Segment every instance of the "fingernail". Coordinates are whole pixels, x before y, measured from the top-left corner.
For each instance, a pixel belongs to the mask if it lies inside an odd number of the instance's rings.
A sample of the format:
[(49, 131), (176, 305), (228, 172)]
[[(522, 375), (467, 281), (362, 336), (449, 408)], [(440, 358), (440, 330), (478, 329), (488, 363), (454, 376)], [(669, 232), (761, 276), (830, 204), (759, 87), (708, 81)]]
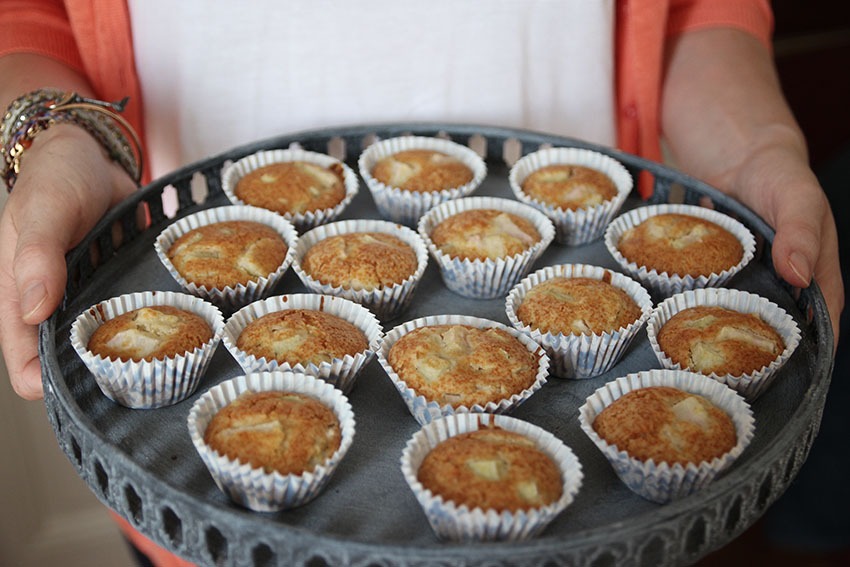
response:
[(807, 284), (810, 283), (811, 277), (811, 270), (807, 258), (799, 252), (792, 252), (789, 257), (788, 263), (792, 271), (799, 277), (801, 281)]
[(42, 282), (36, 282), (28, 287), (23, 294), (21, 300), (21, 310), (24, 320), (30, 316), (40, 307), (47, 297), (46, 288)]

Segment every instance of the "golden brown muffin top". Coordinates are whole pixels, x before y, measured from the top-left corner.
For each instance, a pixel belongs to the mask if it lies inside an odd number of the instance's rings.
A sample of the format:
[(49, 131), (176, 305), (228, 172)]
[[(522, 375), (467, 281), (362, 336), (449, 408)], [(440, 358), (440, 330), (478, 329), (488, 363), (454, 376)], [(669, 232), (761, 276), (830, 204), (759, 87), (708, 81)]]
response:
[(160, 305), (136, 309), (107, 320), (94, 331), (87, 345), (89, 351), (110, 359), (148, 361), (180, 355), (201, 347), (213, 338), (213, 332), (209, 324), (200, 315), (172, 306)]
[(297, 214), (331, 208), (342, 202), (346, 194), (342, 164), (335, 163), (328, 167), (304, 161), (291, 161), (274, 163), (249, 172), (238, 181), (234, 192), (239, 199), (248, 204), (268, 209), (283, 214), (289, 213)]
[(178, 238), (167, 251), (167, 256), (175, 268), (187, 281), (209, 289), (230, 287), (267, 277), (277, 270), (285, 259), (288, 247), (283, 238), (272, 228), (259, 222), (247, 221), (222, 221), (190, 230)]
[(470, 508), (493, 509), (499, 511), (515, 511), (540, 507), (556, 502), (563, 494), (563, 484), (560, 470), (557, 464), (530, 439), (522, 435), (493, 426), (454, 436), (440, 443), (426, 455), (418, 472), (418, 479), (425, 488), (458, 506), (465, 505)]
[(400, 284), (415, 273), (418, 266), (416, 254), (412, 247), (397, 237), (389, 234), (377, 232), (359, 232), (342, 234), (329, 237), (318, 242), (309, 249), (301, 260), (301, 267), (308, 275), (324, 284), (356, 290), (370, 290)]
[(721, 456), (733, 449), (737, 442), (735, 424), (727, 413), (702, 396), (669, 387), (648, 387), (631, 391), (619, 398), (599, 413), (593, 424), (595, 431), (607, 442), (626, 452), (631, 457), (644, 461), (651, 459), (657, 464), (662, 462), (686, 464), (691, 463), (698, 464)]
[(392, 368), (405, 383), (419, 395), (443, 405), (470, 407), (475, 404), (485, 405), (489, 402), (497, 403), (532, 386), (536, 380), (539, 359), (522, 342), (502, 329), (494, 328), (483, 329), (465, 325), (433, 325), (418, 328), (404, 335), (390, 348), (387, 359)]
[(521, 216), (493, 209), (474, 209), (458, 213), (447, 218), (438, 224), (433, 230), (430, 237), (435, 246), (448, 256), (471, 260), (505, 258), (523, 253), (542, 239), (532, 222)]
[(372, 169), (371, 174), (375, 179), (388, 186), (416, 192), (435, 192), (460, 187), (472, 181), (474, 176), (472, 170), (459, 159), (437, 151), (427, 150), (405, 150), (386, 157), (379, 160)]
[(606, 281), (583, 277), (571, 278), (556, 277), (547, 280), (530, 288), (516, 311), (517, 317), (526, 325), (543, 333), (582, 334), (596, 334), (609, 333), (634, 323), (641, 315), (641, 309), (633, 299), (623, 290)]
[(543, 167), (533, 172), (522, 182), (521, 187), (525, 194), (544, 203), (566, 210), (574, 210), (599, 205), (606, 201), (613, 199), (618, 193), (616, 186), (611, 178), (600, 171), (586, 166), (563, 164), (556, 164)]
[(743, 257), (743, 248), (736, 236), (717, 224), (694, 216), (671, 213), (653, 216), (624, 232), (617, 245), (620, 252), (627, 260), (661, 273), (696, 276), (704, 276), (730, 269), (739, 263)]
[(304, 309), (289, 309), (266, 314), (248, 323), (239, 336), (236, 343), (237, 348), (254, 356), (292, 365), (312, 363), (316, 365), (349, 355), (353, 356), (367, 350), (369, 346), (366, 336), (358, 327), (346, 320), (323, 311)]
[(330, 458), (341, 445), (341, 430), (339, 421), (332, 409), (312, 397), (298, 393), (278, 391), (245, 392), (213, 416), (204, 434), (204, 442), (217, 452), (231, 459), (250, 464), (255, 468), (261, 468), (267, 473), (278, 472), (283, 475), (310, 472)]
[(758, 371), (773, 362), (785, 349), (785, 344), (778, 332), (756, 314), (749, 314), (718, 306), (698, 306), (680, 311), (662, 326), (657, 337), (659, 346), (666, 355), (684, 368), (700, 373), (738, 376)]

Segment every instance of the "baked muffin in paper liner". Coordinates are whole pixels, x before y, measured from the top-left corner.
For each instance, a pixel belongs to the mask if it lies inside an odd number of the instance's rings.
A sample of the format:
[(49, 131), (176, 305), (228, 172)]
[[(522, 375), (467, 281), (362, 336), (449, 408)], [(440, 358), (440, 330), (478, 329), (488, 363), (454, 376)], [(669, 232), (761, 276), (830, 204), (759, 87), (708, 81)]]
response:
[[(467, 413), (441, 417), (424, 426), (407, 442), (401, 458), (401, 469), (405, 479), (422, 507), (433, 530), (441, 539), (461, 542), (482, 541), (519, 541), (531, 538), (542, 532), (551, 521), (573, 502), (581, 487), (583, 479), (582, 466), (573, 451), (554, 435), (540, 427), (524, 421), (504, 415), (474, 414)], [(419, 467), (427, 454), (441, 442), (460, 434), (474, 431), (486, 426), (494, 426), (520, 434), (534, 441), (535, 445), (553, 459), (560, 470), (563, 483), (561, 498), (549, 505), (512, 512), (478, 508), (471, 509), (465, 505), (458, 506), (427, 489), (417, 480)]]
[[(526, 401), (546, 383), (549, 369), (549, 357), (541, 347), (529, 337), (512, 328), (492, 320), (477, 317), (461, 315), (437, 315), (423, 317), (402, 323), (386, 333), (380, 341), (376, 354), (380, 364), (396, 388), (411, 414), (421, 426), (443, 416), (467, 413), (508, 413)], [(484, 405), (476, 404), (469, 407), (463, 405), (456, 407), (450, 404), (441, 405), (439, 402), (427, 399), (408, 386), (392, 367), (388, 360), (390, 350), (401, 337), (418, 328), (439, 325), (465, 325), (478, 328), (499, 328), (517, 338), (526, 348), (538, 358), (537, 376), (533, 384), (522, 391), (504, 399), (491, 401)]]
[[(755, 255), (756, 242), (753, 233), (739, 221), (719, 211), (694, 205), (672, 204), (662, 204), (639, 207), (620, 215), (611, 222), (605, 231), (604, 240), (608, 251), (625, 272), (662, 297), (667, 297), (685, 290), (710, 287), (721, 287), (748, 265)], [(743, 256), (737, 264), (719, 273), (697, 276), (660, 273), (657, 270), (628, 261), (618, 250), (618, 244), (621, 237), (627, 230), (636, 226), (653, 216), (663, 214), (682, 214), (704, 219), (722, 227), (737, 237), (743, 247)]]
[[(350, 392), (362, 370), (373, 358), (380, 339), (383, 335), (381, 325), (374, 314), (360, 304), (335, 296), (312, 294), (291, 294), (272, 297), (249, 304), (235, 313), (226, 321), (222, 335), (223, 344), (246, 373), (265, 371), (288, 371), (307, 374), (322, 379), (346, 393)], [(242, 331), (253, 321), (267, 314), (290, 309), (304, 309), (322, 311), (340, 318), (351, 323), (365, 334), (369, 348), (361, 352), (334, 359), (330, 362), (298, 364), (283, 363), (250, 354), (237, 347), (237, 342)]]
[[(218, 487), (235, 502), (257, 512), (278, 511), (304, 505), (319, 495), (329, 481), (352, 444), (355, 433), (355, 417), (347, 397), (338, 389), (315, 377), (300, 373), (276, 371), (268, 372), (250, 373), (232, 378), (209, 389), (195, 401), (188, 415), (188, 431), (193, 444)], [(294, 392), (313, 397), (332, 409), (340, 423), (341, 439), (339, 448), (322, 464), (307, 473), (284, 475), (276, 471), (267, 474), (264, 470), (225, 456), (210, 448), (204, 441), (204, 432), (215, 414), (242, 394), (249, 392), (274, 391)]]
[[(487, 166), (483, 159), (471, 149), (458, 143), (441, 138), (422, 136), (399, 136), (376, 142), (365, 149), (361, 154), (358, 161), (358, 169), (372, 195), (378, 211), (383, 218), (415, 228), (421, 216), (431, 208), (446, 201), (468, 196), (478, 188), (487, 174)], [(467, 183), (458, 187), (436, 191), (424, 192), (406, 190), (384, 184), (373, 177), (372, 170), (380, 160), (400, 152), (409, 150), (427, 150), (440, 152), (458, 159), (472, 171), (473, 179)]]
[(300, 161), (314, 164), (326, 168), (336, 164), (342, 167), (345, 195), (342, 201), (332, 207), (299, 213), (286, 213), (281, 216), (293, 224), (300, 233), (317, 226), (334, 220), (340, 216), (350, 204), (359, 191), (359, 179), (355, 171), (343, 162), (328, 155), (296, 148), (261, 151), (247, 156), (227, 166), (222, 173), (222, 190), (233, 205), (248, 205), (236, 196), (236, 187), (240, 179), (252, 171), (277, 163)]
[[(556, 228), (556, 241), (567, 246), (577, 246), (589, 243), (599, 239), (614, 216), (618, 213), (633, 187), (634, 181), (631, 175), (618, 160), (596, 151), (582, 148), (557, 147), (543, 149), (530, 153), (520, 159), (511, 167), (508, 178), (510, 186), (517, 199), (538, 209), (547, 215), (553, 221)], [(575, 209), (564, 209), (529, 196), (522, 188), (523, 183), (529, 175), (538, 170), (551, 165), (574, 165), (592, 168), (608, 176), (617, 188), (616, 196), (597, 205)]]
[[(307, 289), (314, 293), (341, 297), (360, 304), (372, 311), (381, 320), (390, 320), (400, 315), (409, 305), (426, 268), (428, 260), (428, 252), (424, 241), (413, 229), (392, 222), (380, 220), (355, 219), (351, 220), (338, 221), (317, 227), (303, 234), (294, 249), (293, 269)], [(323, 283), (306, 273), (300, 264), (304, 256), (311, 247), (325, 238), (350, 233), (361, 233), (363, 232), (379, 232), (394, 236), (411, 247), (417, 257), (417, 267), (414, 273), (401, 282), (390, 286), (377, 288), (370, 290), (359, 290)]]
[[(477, 299), (486, 299), (504, 296), (512, 286), (527, 274), (533, 264), (552, 242), (555, 232), (551, 220), (536, 209), (513, 200), (494, 197), (469, 197), (446, 202), (433, 208), (421, 217), (417, 228), (439, 268), (444, 284), (453, 292), (466, 297)], [(453, 257), (439, 249), (432, 241), (430, 236), (435, 228), (442, 222), (459, 213), (478, 209), (492, 209), (519, 216), (531, 222), (539, 234), (541, 239), (521, 253), (508, 257), (492, 259), (473, 259)]]
[[(550, 358), (550, 373), (558, 378), (579, 379), (593, 378), (610, 370), (622, 357), (651, 314), (653, 306), (652, 299), (644, 287), (628, 276), (597, 266), (582, 264), (563, 264), (541, 268), (520, 281), (508, 294), (506, 300), (506, 315), (514, 327), (529, 336), (545, 349)], [(522, 322), (516, 313), (526, 295), (533, 287), (553, 278), (575, 278), (579, 277), (607, 281), (625, 292), (635, 301), (641, 312), (640, 317), (625, 327), (599, 334), (570, 334), (543, 332)]]
[[(607, 383), (589, 396), (579, 410), (580, 427), (610, 462), (617, 475), (628, 488), (645, 499), (659, 503), (665, 503), (684, 497), (697, 491), (709, 484), (721, 473), (730, 467), (749, 445), (754, 435), (755, 423), (752, 411), (749, 405), (737, 392), (718, 382), (699, 374), (678, 370), (654, 369), (626, 375)], [(671, 466), (667, 462), (656, 463), (652, 460), (642, 461), (632, 457), (602, 439), (593, 428), (594, 419), (609, 405), (630, 391), (653, 386), (668, 386), (702, 396), (727, 413), (731, 418), (736, 429), (737, 443), (728, 453), (709, 461), (684, 465), (677, 463)]]
[[(110, 399), (129, 408), (140, 409), (150, 409), (172, 405), (185, 399), (194, 393), (206, 371), (220, 341), (224, 326), (224, 317), (218, 308), (205, 300), (185, 293), (165, 291), (147, 291), (122, 295), (102, 301), (79, 314), (72, 324), (70, 332), (71, 345), (94, 377), (102, 392)], [(106, 321), (133, 310), (160, 305), (168, 305), (194, 313), (202, 317), (209, 325), (212, 331), (212, 338), (192, 351), (166, 358), (137, 361), (105, 358), (90, 351), (87, 346), (94, 331)]]
[(678, 313), (686, 309), (698, 306), (716, 306), (728, 308), (738, 312), (755, 314), (777, 331), (785, 345), (784, 350), (768, 365), (756, 371), (736, 376), (729, 374), (719, 375), (713, 372), (707, 376), (735, 390), (749, 400), (754, 400), (770, 387), (776, 377), (778, 372), (791, 357), (801, 340), (801, 331), (794, 318), (778, 305), (763, 297), (741, 290), (722, 288), (708, 288), (691, 290), (676, 294), (659, 303), (653, 310), (647, 322), (647, 335), (653, 351), (664, 368), (679, 370), (698, 371), (682, 367), (663, 352), (658, 342), (658, 334), (665, 323)]
[[(155, 251), (161, 263), (186, 292), (206, 299), (229, 312), (240, 308), (249, 303), (268, 296), (292, 264), (295, 247), (298, 241), (298, 234), (294, 226), (282, 216), (263, 208), (248, 206), (223, 206), (200, 211), (176, 221), (164, 229), (158, 236), (154, 244)], [(168, 251), (177, 239), (190, 231), (200, 227), (227, 221), (253, 221), (270, 227), (276, 231), (286, 243), (288, 249), (284, 260), (274, 272), (244, 284), (238, 284), (221, 288), (210, 288), (190, 282), (177, 270), (168, 256)]]

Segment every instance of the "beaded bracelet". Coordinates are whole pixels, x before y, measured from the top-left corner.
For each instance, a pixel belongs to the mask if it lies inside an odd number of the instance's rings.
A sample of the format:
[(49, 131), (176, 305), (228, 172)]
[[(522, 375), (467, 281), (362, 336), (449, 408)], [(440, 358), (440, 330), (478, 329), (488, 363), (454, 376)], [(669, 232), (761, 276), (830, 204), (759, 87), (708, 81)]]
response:
[(31, 145), (37, 134), (58, 123), (70, 123), (83, 127), (105, 148), (110, 158), (119, 164), (138, 185), (141, 178), (143, 159), (141, 143), (133, 128), (119, 113), (123, 111), (128, 99), (110, 103), (83, 97), (74, 92), (68, 92), (55, 89), (39, 89), (16, 99), (8, 107), (0, 126), (0, 155), (3, 159), (0, 174), (10, 192), (19, 174), (21, 156)]

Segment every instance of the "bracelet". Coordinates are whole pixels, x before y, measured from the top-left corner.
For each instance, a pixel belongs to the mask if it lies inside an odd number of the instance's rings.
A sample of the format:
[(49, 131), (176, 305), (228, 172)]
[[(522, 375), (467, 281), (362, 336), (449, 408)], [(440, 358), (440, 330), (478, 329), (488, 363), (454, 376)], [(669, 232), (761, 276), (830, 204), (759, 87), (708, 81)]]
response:
[(115, 102), (106, 102), (83, 97), (74, 92), (67, 92), (54, 89), (40, 89), (27, 94), (13, 101), (7, 109), (0, 126), (0, 155), (2, 159), (0, 174), (10, 192), (19, 174), (21, 156), (31, 145), (37, 134), (58, 123), (70, 123), (80, 126), (90, 133), (106, 150), (110, 158), (119, 164), (137, 184), (141, 181), (143, 158), (142, 147), (138, 136), (130, 124), (119, 113), (125, 109), (128, 98)]

